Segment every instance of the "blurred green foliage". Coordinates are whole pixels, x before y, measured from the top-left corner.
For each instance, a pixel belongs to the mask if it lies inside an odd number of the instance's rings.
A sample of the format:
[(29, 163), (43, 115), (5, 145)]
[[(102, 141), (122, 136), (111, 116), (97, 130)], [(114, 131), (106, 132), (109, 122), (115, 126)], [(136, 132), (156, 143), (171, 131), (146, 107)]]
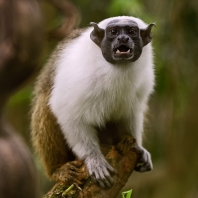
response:
[[(148, 118), (149, 122), (146, 126), (146, 132), (145, 145), (152, 153), (154, 164), (154, 169), (152, 172), (143, 174), (134, 173), (126, 186), (126, 190), (133, 188), (133, 198), (198, 198), (198, 149), (197, 145), (198, 135), (198, 76), (198, 0), (160, 0), (152, 0), (148, 1), (144, 0), (113, 0), (109, 1), (103, 0), (72, 0), (78, 8), (81, 16), (79, 27), (84, 27), (88, 25), (90, 21), (98, 22), (108, 17), (119, 15), (132, 15), (140, 18), (148, 23), (155, 22), (157, 27), (153, 29), (153, 44), (155, 56), (156, 85), (155, 92), (152, 96), (150, 102), (150, 112)], [(30, 142), (29, 133), (29, 114), (32, 84), (28, 85), (11, 98), (7, 106), (7, 116), (13, 124), (23, 135), (28, 143)], [(52, 7), (45, 3), (43, 5), (44, 15), (46, 19), (46, 29), (49, 30), (61, 22), (60, 16)]]

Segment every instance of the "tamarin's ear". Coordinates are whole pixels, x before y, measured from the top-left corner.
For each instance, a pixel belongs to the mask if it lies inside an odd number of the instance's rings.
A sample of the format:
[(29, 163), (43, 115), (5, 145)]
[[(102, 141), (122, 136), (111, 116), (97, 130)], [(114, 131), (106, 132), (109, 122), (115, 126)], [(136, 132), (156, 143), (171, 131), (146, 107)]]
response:
[(145, 29), (140, 29), (140, 33), (143, 43), (144, 47), (145, 46), (150, 42), (151, 42), (152, 38), (152, 34), (151, 31), (153, 26), (157, 27), (156, 26), (154, 23), (149, 24)]
[(90, 22), (90, 25), (94, 27), (94, 29), (91, 33), (90, 36), (91, 40), (99, 46), (100, 46), (101, 42), (104, 37), (104, 29), (103, 29), (98, 26), (99, 25), (93, 22)]

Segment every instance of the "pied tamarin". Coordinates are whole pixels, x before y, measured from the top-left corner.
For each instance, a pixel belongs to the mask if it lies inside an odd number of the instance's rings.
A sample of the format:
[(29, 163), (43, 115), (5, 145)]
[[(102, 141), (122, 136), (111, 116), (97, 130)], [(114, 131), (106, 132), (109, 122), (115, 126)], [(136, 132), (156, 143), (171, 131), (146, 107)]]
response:
[[(68, 181), (80, 183), (80, 175), (79, 168), (82, 162), (76, 159), (82, 160), (85, 164), (91, 177), (103, 187), (113, 185), (112, 174), (114, 171), (113, 167), (107, 162), (100, 150), (100, 144), (105, 143), (112, 145), (118, 143), (122, 136), (127, 135), (131, 135), (136, 139), (138, 147), (142, 154), (135, 170), (142, 172), (151, 170), (153, 167), (150, 154), (146, 149), (142, 147), (142, 139), (144, 116), (147, 109), (147, 104), (149, 97), (153, 90), (154, 82), (153, 55), (151, 43), (152, 38), (151, 31), (153, 24), (148, 25), (138, 18), (123, 16), (105, 19), (99, 23), (91, 23), (92, 27), (86, 29), (73, 31), (70, 37), (60, 43), (45, 66), (38, 78), (35, 88), (32, 112), (32, 120), (31, 124), (32, 132), (32, 140), (36, 151), (40, 157), (48, 175), (52, 180), (66, 182)], [(108, 130), (108, 127), (114, 130)]]

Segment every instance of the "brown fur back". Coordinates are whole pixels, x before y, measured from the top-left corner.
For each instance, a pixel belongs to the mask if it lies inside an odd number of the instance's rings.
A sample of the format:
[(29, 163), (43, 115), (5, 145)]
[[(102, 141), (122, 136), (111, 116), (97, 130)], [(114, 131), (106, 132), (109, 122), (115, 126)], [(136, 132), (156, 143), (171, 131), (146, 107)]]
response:
[[(68, 39), (66, 39), (60, 43), (45, 66), (38, 78), (38, 79), (35, 85), (34, 96), (32, 106), (31, 131), (33, 145), (36, 152), (40, 157), (49, 177), (50, 177), (55, 170), (56, 169), (67, 162), (73, 160), (74, 157), (67, 145), (62, 133), (59, 125), (48, 104), (53, 84), (53, 80), (55, 75), (55, 66), (56, 58), (68, 41)], [(73, 39), (79, 36), (82, 30), (75, 30), (69, 37), (69, 39)]]

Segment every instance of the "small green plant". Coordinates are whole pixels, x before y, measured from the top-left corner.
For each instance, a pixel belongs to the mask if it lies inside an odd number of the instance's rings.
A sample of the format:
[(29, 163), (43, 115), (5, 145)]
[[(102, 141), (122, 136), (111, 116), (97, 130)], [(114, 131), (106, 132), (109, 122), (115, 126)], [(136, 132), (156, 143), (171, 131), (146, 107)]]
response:
[(122, 198), (131, 198), (132, 192), (132, 188), (131, 190), (123, 192), (122, 193)]

